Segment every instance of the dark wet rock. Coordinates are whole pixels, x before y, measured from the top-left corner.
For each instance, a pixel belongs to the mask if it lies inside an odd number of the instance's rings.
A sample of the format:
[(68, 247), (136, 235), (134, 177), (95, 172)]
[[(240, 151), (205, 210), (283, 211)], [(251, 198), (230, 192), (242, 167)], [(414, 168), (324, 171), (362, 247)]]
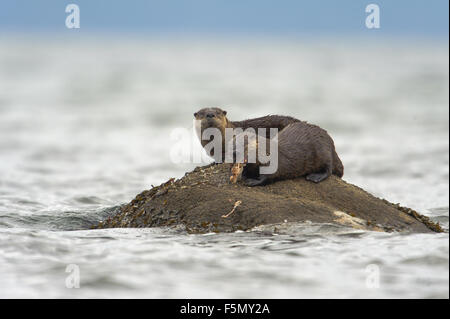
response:
[[(130, 203), (123, 206), (117, 214), (99, 223), (95, 228), (176, 226), (183, 225), (188, 232), (198, 233), (215, 232), (227, 232), (252, 229), (256, 226), (297, 222), (330, 223), (364, 230), (385, 231), (442, 232), (440, 226), (413, 210), (375, 197), (358, 187), (348, 183), (334, 175), (317, 185), (302, 178), (281, 181), (261, 187), (247, 187), (240, 183), (234, 184), (229, 183), (230, 171), (229, 163), (199, 167), (178, 180), (171, 179), (167, 182), (137, 195)], [(229, 213), (236, 206), (235, 211), (228, 217), (222, 217)]]

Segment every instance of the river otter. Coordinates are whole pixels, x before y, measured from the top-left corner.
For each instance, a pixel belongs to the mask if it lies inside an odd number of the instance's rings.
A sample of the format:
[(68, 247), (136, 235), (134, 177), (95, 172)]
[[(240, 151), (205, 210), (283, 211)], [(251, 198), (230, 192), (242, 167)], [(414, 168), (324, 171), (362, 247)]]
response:
[[(200, 125), (200, 132), (208, 128), (218, 128), (222, 135), (222, 158), (217, 158), (212, 150), (209, 155), (219, 162), (223, 162), (225, 158), (225, 144), (231, 142), (225, 140), (225, 128), (241, 128), (245, 130), (252, 127), (257, 132), (258, 128), (266, 128), (265, 140), (270, 138), (270, 128), (278, 128), (278, 170), (272, 174), (260, 174), (258, 169), (262, 164), (258, 161), (254, 163), (246, 163), (238, 168), (234, 167), (232, 180), (236, 181), (236, 173), (241, 172), (242, 178), (248, 186), (264, 185), (269, 182), (305, 176), (307, 180), (318, 183), (324, 180), (332, 174), (343, 177), (343, 166), (335, 150), (334, 142), (325, 130), (315, 125), (287, 116), (272, 115), (241, 121), (230, 121), (226, 116), (227, 112), (219, 108), (204, 108), (193, 114)], [(211, 140), (203, 140), (199, 137), (204, 148)]]

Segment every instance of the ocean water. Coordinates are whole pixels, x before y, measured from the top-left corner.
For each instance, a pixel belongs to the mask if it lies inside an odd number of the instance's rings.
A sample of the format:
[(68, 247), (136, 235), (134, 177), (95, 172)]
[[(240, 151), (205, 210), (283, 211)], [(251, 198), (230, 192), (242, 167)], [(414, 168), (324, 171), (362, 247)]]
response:
[[(410, 234), (365, 232), (326, 224), (293, 224), (274, 234), (264, 226), (252, 231), (223, 234), (189, 235), (179, 228), (89, 230), (90, 226), (114, 213), (118, 206), (128, 202), (138, 193), (173, 177), (179, 178), (199, 164), (171, 162), (170, 152), (174, 143), (171, 134), (175, 128), (191, 128), (193, 111), (205, 106), (222, 106), (232, 120), (272, 114), (286, 114), (320, 125), (331, 133), (345, 168), (344, 179), (366, 189), (373, 194), (415, 209), (439, 222), (449, 230), (449, 98), (448, 47), (447, 43), (394, 41), (374, 43), (355, 41), (311, 40), (253, 41), (128, 38), (71, 39), (59, 38), (1, 37), (0, 42), (0, 298), (7, 298), (314, 298), (449, 298), (449, 234)], [(200, 145), (194, 144), (192, 150), (200, 153)]]

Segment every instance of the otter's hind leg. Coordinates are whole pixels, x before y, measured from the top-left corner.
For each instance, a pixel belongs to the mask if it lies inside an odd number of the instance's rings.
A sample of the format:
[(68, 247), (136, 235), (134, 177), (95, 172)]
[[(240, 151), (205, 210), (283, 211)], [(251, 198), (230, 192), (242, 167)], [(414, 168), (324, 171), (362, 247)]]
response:
[(332, 171), (330, 167), (329, 166), (322, 172), (308, 174), (306, 177), (306, 180), (318, 183), (324, 180), (329, 177), (332, 173)]
[(324, 180), (329, 177), (329, 174), (325, 172), (323, 173), (313, 173), (306, 176), (306, 179), (313, 182), (318, 183)]

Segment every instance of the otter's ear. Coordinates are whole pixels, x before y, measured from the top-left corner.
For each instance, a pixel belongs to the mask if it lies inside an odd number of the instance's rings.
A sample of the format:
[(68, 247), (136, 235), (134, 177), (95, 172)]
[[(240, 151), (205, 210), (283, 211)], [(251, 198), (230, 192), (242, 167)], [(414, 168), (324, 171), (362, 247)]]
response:
[(223, 115), (226, 116), (227, 112), (226, 111), (222, 111)]
[(194, 114), (194, 117), (197, 117), (198, 113), (196, 111)]

